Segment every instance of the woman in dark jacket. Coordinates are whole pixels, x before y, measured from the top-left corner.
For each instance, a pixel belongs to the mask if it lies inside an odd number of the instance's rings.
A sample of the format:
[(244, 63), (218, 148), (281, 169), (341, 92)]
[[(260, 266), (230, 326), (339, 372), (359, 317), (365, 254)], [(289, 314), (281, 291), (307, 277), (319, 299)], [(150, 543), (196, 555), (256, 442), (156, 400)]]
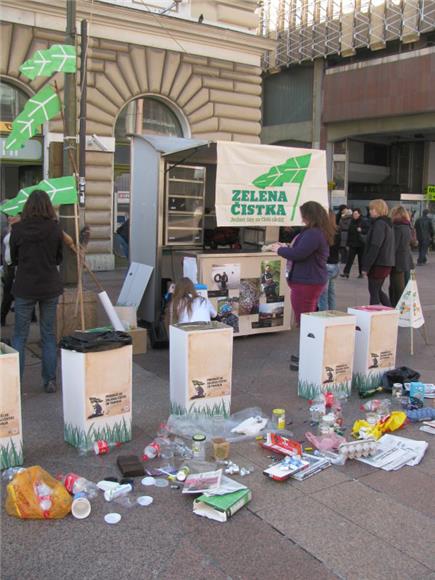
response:
[(368, 231), (368, 224), (362, 217), (360, 209), (355, 208), (352, 213), (352, 219), (349, 226), (347, 239), (347, 243), (349, 250), (347, 262), (342, 274), (341, 277), (348, 278), (355, 258), (357, 255), (358, 257), (359, 278), (362, 278), (362, 267), (365, 244), (365, 238)]
[(39, 303), (40, 319), (40, 331), (42, 346), (42, 375), (45, 392), (56, 392), (56, 373), (57, 355), (55, 329), (56, 309), (59, 296), (63, 291), (61, 278), (57, 266), (62, 262), (62, 231), (57, 221), (57, 217), (48, 195), (43, 190), (34, 190), (30, 195), (23, 209), (21, 221), (12, 227), (10, 243), (12, 263), (16, 266), (16, 274), (13, 290), (15, 301), (15, 328), (12, 344), (19, 354), (21, 380), (23, 376), (25, 364), (25, 350), (33, 309)]
[(405, 287), (405, 278), (407, 273), (414, 268), (414, 264), (411, 252), (411, 224), (409, 215), (406, 209), (402, 206), (397, 206), (391, 210), (391, 217), (393, 225), (395, 244), (395, 265), (392, 269), (390, 275), (390, 280), (389, 295), (392, 306), (395, 307), (400, 299)]
[(385, 306), (392, 306), (388, 296), (383, 292), (382, 287), (386, 278), (390, 275), (391, 270), (395, 263), (395, 258), (394, 235), (392, 223), (388, 215), (388, 207), (385, 201), (381, 199), (370, 201), (369, 208), (372, 221), (367, 237), (366, 248), (363, 264), (363, 271), (367, 273), (371, 305), (381, 304)]

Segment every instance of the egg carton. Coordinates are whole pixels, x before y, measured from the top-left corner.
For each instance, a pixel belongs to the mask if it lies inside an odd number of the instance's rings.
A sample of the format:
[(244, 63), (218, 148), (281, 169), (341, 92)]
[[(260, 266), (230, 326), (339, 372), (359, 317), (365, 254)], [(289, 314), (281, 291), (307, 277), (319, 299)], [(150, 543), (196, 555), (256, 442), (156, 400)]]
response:
[(339, 454), (347, 459), (358, 459), (362, 457), (368, 457), (373, 455), (377, 452), (378, 446), (378, 442), (373, 438), (367, 438), (367, 439), (341, 443), (338, 450)]

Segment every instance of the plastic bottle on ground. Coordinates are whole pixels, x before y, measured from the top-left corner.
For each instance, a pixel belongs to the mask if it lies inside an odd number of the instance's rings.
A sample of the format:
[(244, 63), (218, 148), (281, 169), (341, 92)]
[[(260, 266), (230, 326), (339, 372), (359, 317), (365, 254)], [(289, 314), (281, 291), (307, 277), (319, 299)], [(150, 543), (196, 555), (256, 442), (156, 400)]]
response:
[(96, 484), (74, 473), (71, 472), (65, 475), (61, 475), (60, 478), (68, 492), (74, 496), (80, 493), (85, 493), (88, 498), (96, 497), (98, 493), (98, 488)]

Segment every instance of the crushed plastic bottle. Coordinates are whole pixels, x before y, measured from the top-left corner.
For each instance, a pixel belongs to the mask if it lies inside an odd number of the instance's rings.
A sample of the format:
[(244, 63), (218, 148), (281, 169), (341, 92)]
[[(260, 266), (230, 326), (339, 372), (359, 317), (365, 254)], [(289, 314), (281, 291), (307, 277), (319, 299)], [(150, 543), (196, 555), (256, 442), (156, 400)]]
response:
[(63, 482), (64, 486), (70, 494), (75, 496), (80, 493), (84, 493), (87, 498), (92, 498), (98, 496), (98, 488), (96, 484), (74, 473), (71, 472), (64, 475), (58, 476), (58, 479)]
[(25, 471), (25, 468), (21, 467), (13, 467), (9, 468), (4, 471), (3, 472), (1, 476), (2, 480), (9, 481), (11, 481), (17, 474), (23, 472), (21, 471)]
[(79, 455), (83, 456), (96, 455), (104, 455), (109, 453), (113, 449), (121, 446), (121, 442), (109, 442), (102, 440), (97, 441), (93, 442), (79, 448)]
[(147, 445), (144, 450), (143, 456), (143, 460), (145, 461), (156, 458), (160, 455), (160, 445), (155, 439), (154, 441)]
[(34, 491), (41, 509), (45, 518), (48, 518), (50, 510), (52, 506), (52, 489), (47, 485), (41, 481), (34, 483)]

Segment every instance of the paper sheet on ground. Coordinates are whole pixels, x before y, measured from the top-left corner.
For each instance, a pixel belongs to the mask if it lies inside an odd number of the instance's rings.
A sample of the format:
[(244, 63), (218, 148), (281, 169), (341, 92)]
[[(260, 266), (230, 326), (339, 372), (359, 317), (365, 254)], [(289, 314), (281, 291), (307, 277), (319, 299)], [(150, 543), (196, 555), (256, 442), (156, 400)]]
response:
[(424, 441), (418, 441), (407, 438), (386, 434), (378, 440), (379, 445), (378, 450), (373, 456), (366, 458), (358, 458), (357, 460), (367, 464), (373, 467), (380, 468), (387, 471), (397, 470), (405, 465), (414, 466), (420, 462), (424, 455), (429, 444)]

